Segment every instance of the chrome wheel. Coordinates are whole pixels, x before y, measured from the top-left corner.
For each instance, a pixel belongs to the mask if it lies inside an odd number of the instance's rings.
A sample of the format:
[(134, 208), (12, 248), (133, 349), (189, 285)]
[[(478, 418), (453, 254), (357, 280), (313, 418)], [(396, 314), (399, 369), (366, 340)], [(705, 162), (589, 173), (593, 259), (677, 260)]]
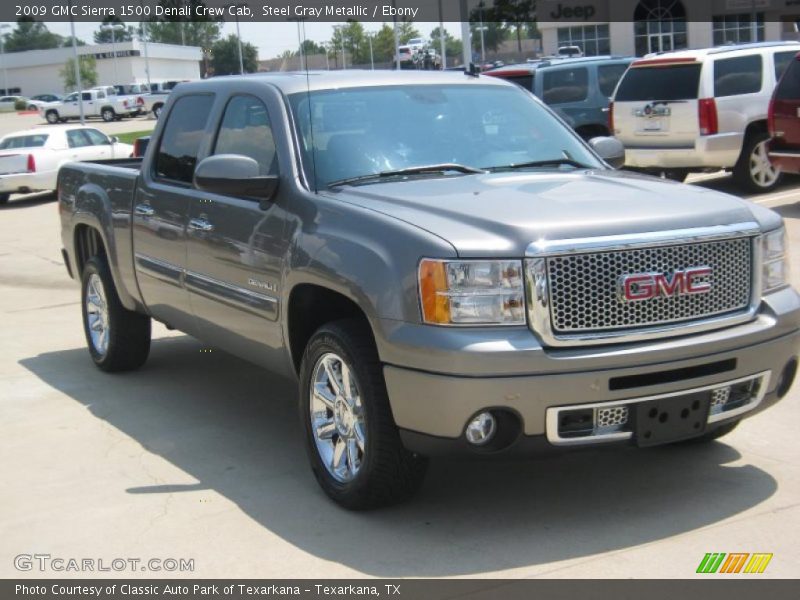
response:
[(87, 281), (86, 298), (85, 302), (87, 325), (92, 345), (94, 349), (100, 356), (104, 356), (108, 352), (109, 336), (109, 315), (105, 292), (102, 281), (97, 274), (92, 274)]
[(755, 145), (751, 154), (749, 162), (749, 169), (751, 178), (754, 184), (762, 188), (767, 188), (773, 185), (779, 177), (779, 169), (772, 165), (767, 154), (767, 142), (763, 141)]
[(335, 353), (326, 353), (317, 360), (312, 373), (312, 383), (309, 394), (311, 429), (319, 455), (328, 472), (340, 483), (352, 481), (358, 473), (363, 463), (365, 454), (365, 430), (364, 411), (355, 375), (343, 359)]

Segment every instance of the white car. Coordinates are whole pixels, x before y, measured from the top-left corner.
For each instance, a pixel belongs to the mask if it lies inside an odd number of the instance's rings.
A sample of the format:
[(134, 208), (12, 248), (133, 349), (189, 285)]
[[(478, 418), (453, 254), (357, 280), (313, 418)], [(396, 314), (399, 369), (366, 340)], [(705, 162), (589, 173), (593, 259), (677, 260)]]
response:
[(25, 193), (56, 189), (58, 169), (65, 163), (76, 161), (89, 161), (129, 157), (133, 151), (133, 146), (119, 142), (116, 137), (109, 137), (94, 128), (82, 126), (38, 128), (13, 133), (0, 138), (0, 204), (6, 204), (11, 193)]
[(771, 165), (765, 148), (768, 139), (767, 114), (772, 92), (784, 69), (800, 50), (799, 42), (764, 42), (666, 53), (644, 57), (633, 62), (620, 81), (614, 94), (610, 117), (613, 133), (626, 147), (625, 166), (660, 173), (681, 181), (689, 172), (731, 169), (737, 183), (748, 192), (767, 192), (779, 184), (780, 172)]

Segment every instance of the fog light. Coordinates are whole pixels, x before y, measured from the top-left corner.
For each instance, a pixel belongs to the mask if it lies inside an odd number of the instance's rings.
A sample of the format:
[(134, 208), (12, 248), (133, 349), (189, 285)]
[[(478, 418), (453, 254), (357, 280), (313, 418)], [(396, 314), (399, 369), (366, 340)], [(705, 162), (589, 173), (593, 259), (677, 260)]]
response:
[(465, 431), (465, 435), (468, 442), (474, 445), (483, 445), (489, 442), (494, 436), (496, 432), (496, 421), (493, 415), (489, 412), (483, 412), (476, 415), (468, 424)]

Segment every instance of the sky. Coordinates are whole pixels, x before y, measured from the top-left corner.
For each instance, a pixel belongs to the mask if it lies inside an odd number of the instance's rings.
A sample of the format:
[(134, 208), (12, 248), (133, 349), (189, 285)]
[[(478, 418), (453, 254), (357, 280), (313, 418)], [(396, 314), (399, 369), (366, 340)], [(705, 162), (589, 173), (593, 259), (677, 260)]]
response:
[[(296, 50), (299, 46), (296, 23), (247, 22), (240, 24), (242, 40), (253, 44), (259, 49), (259, 59), (274, 58), (286, 50)], [(305, 27), (306, 37), (319, 43), (327, 41), (332, 37), (334, 23), (324, 22), (306, 22)], [(100, 23), (75, 22), (76, 36), (88, 43), (93, 43), (93, 34)], [(65, 36), (70, 36), (70, 24), (66, 22), (46, 22), (48, 29), (53, 32)], [(414, 24), (424, 37), (429, 38), (431, 32), (440, 24), (432, 22), (419, 22)], [(460, 22), (444, 23), (447, 31), (456, 38), (460, 37)], [(375, 32), (381, 28), (382, 23), (364, 22), (363, 26), (367, 32)], [(236, 31), (235, 23), (225, 23), (223, 27), (223, 37)], [(16, 23), (9, 23), (13, 29)]]

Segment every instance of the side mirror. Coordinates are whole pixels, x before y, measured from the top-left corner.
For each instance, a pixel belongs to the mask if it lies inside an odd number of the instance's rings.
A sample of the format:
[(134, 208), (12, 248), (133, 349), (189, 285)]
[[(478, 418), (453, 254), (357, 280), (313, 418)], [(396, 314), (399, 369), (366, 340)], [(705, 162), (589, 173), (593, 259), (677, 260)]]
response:
[(229, 196), (253, 198), (259, 200), (261, 208), (267, 208), (277, 190), (279, 180), (276, 175), (259, 175), (259, 165), (253, 158), (236, 154), (220, 154), (205, 158), (196, 166), (193, 182), (196, 189)]
[(119, 142), (119, 138), (116, 136), (110, 136), (109, 139), (110, 144), (115, 144)]
[(625, 147), (617, 138), (602, 136), (600, 137), (595, 137), (589, 140), (589, 144), (596, 153), (606, 162), (616, 169), (620, 168), (624, 165), (625, 159)]

